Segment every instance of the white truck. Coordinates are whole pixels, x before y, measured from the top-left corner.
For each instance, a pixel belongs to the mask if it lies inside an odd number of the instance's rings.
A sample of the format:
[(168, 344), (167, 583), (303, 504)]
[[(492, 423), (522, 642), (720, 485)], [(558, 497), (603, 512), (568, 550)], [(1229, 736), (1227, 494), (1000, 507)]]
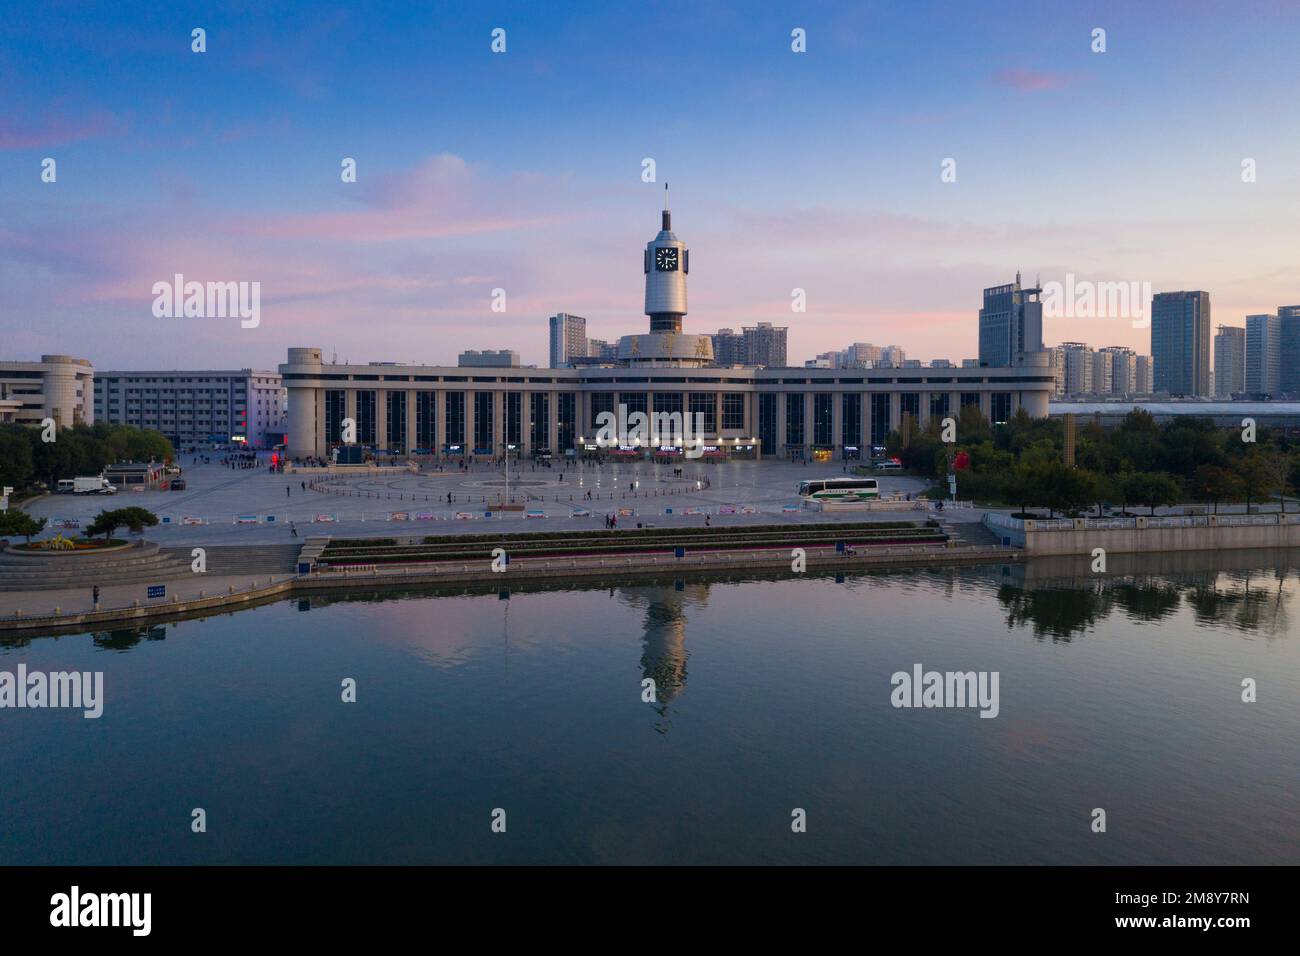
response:
[(117, 490), (116, 486), (109, 483), (107, 479), (102, 476), (94, 476), (92, 477), (77, 477), (73, 479), (73, 492), (77, 494), (114, 494)]

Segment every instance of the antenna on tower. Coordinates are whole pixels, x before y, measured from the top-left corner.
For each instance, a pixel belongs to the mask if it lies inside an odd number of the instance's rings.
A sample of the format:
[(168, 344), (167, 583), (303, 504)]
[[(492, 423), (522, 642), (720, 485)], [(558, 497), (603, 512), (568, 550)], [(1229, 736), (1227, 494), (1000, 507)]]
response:
[(666, 232), (671, 232), (671, 215), (668, 203), (668, 182), (665, 180), (665, 193), (664, 208), (662, 214), (662, 230)]

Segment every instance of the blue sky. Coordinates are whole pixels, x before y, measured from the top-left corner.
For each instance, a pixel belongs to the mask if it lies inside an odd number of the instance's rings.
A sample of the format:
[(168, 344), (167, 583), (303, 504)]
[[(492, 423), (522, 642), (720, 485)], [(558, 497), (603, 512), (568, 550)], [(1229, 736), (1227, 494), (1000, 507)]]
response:
[[(70, 351), (106, 366), (276, 365), (289, 345), (319, 345), (352, 359), (452, 362), (459, 348), (516, 347), (527, 361), (545, 362), (545, 316), (559, 310), (588, 315), (591, 334), (608, 339), (644, 328), (640, 247), (654, 234), (664, 180), (671, 182), (675, 230), (692, 248), (690, 331), (770, 321), (791, 326), (791, 361), (855, 341), (902, 344), (915, 358), (974, 356), (980, 290), (1015, 274), (1152, 282), (1154, 289), (1208, 288), (1218, 323), (1300, 300), (1295, 254), (1300, 177), (1294, 64), (1300, 60), (1300, 4), (1134, 4), (275, 4), (54, 4), (13, 7), (0, 26), (0, 320), (8, 356)], [(151, 284), (179, 272), (199, 281), (261, 281), (263, 323), (255, 330), (214, 319), (160, 320), (151, 315)], [(1049, 320), (1046, 338), (1149, 348), (1146, 333), (1119, 319)], [(357, 159), (358, 183), (340, 182), (341, 158)], [(792, 28), (806, 28), (808, 53), (790, 52)], [(807, 289), (808, 312), (790, 312), (792, 288)], [(207, 30), (207, 53), (190, 52), (192, 28)], [(940, 183), (939, 163), (956, 158), (957, 182)], [(507, 312), (490, 311), (491, 289), (507, 289)], [(1092, 28), (1106, 29), (1107, 52), (1090, 52)], [(494, 27), (506, 29), (507, 53), (489, 51)], [(641, 182), (642, 158), (656, 159), (657, 183)], [(43, 158), (57, 160), (57, 183), (40, 181)], [(1244, 157), (1257, 161), (1257, 182), (1240, 181)]]

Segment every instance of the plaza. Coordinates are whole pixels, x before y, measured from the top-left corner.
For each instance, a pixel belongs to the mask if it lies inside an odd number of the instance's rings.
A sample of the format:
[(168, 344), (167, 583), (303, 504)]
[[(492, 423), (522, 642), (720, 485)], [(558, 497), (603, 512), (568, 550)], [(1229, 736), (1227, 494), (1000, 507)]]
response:
[[(280, 474), (265, 467), (235, 470), (213, 462), (195, 465), (189, 456), (180, 457), (186, 490), (122, 491), (115, 495), (50, 495), (25, 506), (31, 515), (50, 519), (43, 536), (83, 530), (100, 510), (140, 505), (158, 515), (161, 523), (144, 534), (164, 546), (282, 544), (311, 536), (358, 537), (469, 533), (482, 533), (498, 526), (503, 532), (602, 529), (606, 515), (618, 513), (620, 527), (634, 527), (638, 521), (661, 527), (700, 526), (707, 517), (712, 524), (811, 523), (844, 520), (898, 519), (898, 512), (828, 514), (802, 506), (796, 491), (799, 480), (844, 475), (844, 465), (737, 461), (714, 464), (623, 462), (540, 465), (511, 463), (510, 472), (494, 463), (416, 472), (404, 467), (299, 469)], [(882, 497), (917, 495), (925, 486), (919, 479), (890, 475), (879, 478)], [(983, 513), (970, 510), (944, 512), (953, 521), (975, 522)], [(511, 501), (517, 510), (488, 510)]]

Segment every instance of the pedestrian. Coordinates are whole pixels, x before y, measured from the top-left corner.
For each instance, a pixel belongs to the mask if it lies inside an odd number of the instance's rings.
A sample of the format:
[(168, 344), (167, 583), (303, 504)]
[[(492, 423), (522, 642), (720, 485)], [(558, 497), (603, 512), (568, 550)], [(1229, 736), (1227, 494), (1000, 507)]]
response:
[(292, 537), (298, 537), (298, 532), (297, 534), (296, 528), (293, 522), (291, 520), (290, 524), (290, 528)]
[(291, 486), (287, 485), (286, 486), (286, 497), (291, 496)]
[(710, 516), (706, 514), (705, 517), (705, 527), (710, 527)]
[(302, 490), (305, 491), (306, 485), (305, 481), (301, 481)]
[(97, 609), (99, 604), (100, 594), (100, 589), (98, 585), (94, 585), (92, 589), (93, 606)]

